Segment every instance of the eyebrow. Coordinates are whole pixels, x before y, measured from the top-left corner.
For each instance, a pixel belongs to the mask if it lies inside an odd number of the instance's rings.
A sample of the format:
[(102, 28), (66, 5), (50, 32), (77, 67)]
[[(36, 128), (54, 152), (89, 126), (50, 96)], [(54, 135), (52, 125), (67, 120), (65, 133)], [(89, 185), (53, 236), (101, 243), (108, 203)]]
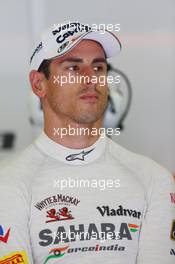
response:
[[(83, 63), (83, 59), (74, 57), (69, 57), (71, 58), (67, 58), (60, 62), (60, 64), (67, 62), (70, 62)], [(92, 64), (101, 62), (102, 63), (108, 64), (107, 63), (107, 62), (105, 58), (99, 57), (101, 58), (97, 58), (93, 59)]]

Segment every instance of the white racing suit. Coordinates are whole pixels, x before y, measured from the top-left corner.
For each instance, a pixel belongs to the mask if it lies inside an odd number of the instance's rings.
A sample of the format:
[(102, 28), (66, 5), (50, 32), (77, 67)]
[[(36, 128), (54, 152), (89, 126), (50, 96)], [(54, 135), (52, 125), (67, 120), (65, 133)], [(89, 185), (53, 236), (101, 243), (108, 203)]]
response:
[(105, 137), (101, 137), (90, 147), (83, 149), (70, 149), (56, 143), (49, 138), (43, 132), (34, 142), (9, 164), (3, 166), (0, 171), (0, 264), (28, 263), (33, 264), (104, 264), (175, 264), (175, 192), (173, 178), (166, 170), (152, 160), (137, 154), (132, 153)]

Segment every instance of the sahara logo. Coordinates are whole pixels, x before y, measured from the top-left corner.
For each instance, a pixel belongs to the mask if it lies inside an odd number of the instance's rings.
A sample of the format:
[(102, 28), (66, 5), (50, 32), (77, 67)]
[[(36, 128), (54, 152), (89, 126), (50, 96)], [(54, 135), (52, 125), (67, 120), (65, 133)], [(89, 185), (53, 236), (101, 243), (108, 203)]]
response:
[(50, 250), (49, 255), (46, 259), (44, 263), (45, 264), (51, 259), (59, 258), (64, 256), (65, 255), (65, 251), (69, 248), (69, 246), (65, 246), (67, 247), (57, 248)]
[(57, 245), (61, 242), (68, 243), (78, 241), (88, 241), (93, 239), (98, 240), (102, 240), (104, 241), (109, 239), (112, 240), (131, 240), (136, 239), (137, 235), (132, 234), (137, 232), (140, 228), (138, 224), (125, 223), (121, 223), (119, 227), (116, 227), (114, 224), (110, 223), (102, 223), (97, 226), (95, 223), (91, 223), (88, 225), (80, 224), (67, 226), (67, 228), (64, 227), (66, 226), (58, 226), (57, 231), (54, 231), (50, 229), (44, 229), (39, 232), (39, 240), (40, 238), (39, 245), (42, 246), (48, 246), (52, 244)]
[(60, 211), (56, 212), (57, 211), (53, 208), (48, 211), (47, 212), (46, 218), (47, 217), (51, 219), (49, 220), (47, 220), (46, 223), (57, 221), (68, 220), (74, 219), (74, 217), (70, 214), (71, 210), (70, 212), (67, 207), (64, 207), (58, 210)]
[(3, 228), (0, 224), (0, 243), (2, 240), (3, 243), (7, 243), (8, 241), (9, 236), (10, 232), (10, 227), (4, 235), (4, 231)]

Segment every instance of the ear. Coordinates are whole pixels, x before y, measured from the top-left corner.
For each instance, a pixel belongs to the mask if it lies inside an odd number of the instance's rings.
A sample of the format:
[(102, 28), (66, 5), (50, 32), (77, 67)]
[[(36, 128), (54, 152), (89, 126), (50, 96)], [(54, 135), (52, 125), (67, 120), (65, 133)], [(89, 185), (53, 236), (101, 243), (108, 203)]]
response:
[(46, 89), (44, 81), (45, 79), (44, 74), (39, 72), (35, 70), (32, 70), (29, 75), (29, 78), (33, 92), (40, 98), (44, 97), (46, 92)]

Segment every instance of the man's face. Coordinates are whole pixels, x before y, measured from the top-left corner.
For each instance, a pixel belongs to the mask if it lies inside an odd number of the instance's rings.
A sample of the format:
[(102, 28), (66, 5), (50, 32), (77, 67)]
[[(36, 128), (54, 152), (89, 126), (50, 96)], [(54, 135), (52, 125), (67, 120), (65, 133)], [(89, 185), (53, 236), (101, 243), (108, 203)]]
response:
[[(108, 91), (106, 80), (107, 70), (107, 66), (104, 51), (100, 44), (91, 40), (82, 40), (76, 47), (66, 54), (53, 60), (50, 65), (50, 73), (49, 80), (45, 80), (47, 89), (45, 99), (48, 103), (46, 105), (55, 113), (58, 118), (71, 120), (72, 122), (87, 124), (95, 122), (102, 117), (107, 105)], [(65, 84), (61, 83), (61, 77)], [(44, 109), (46, 113), (48, 109)]]

